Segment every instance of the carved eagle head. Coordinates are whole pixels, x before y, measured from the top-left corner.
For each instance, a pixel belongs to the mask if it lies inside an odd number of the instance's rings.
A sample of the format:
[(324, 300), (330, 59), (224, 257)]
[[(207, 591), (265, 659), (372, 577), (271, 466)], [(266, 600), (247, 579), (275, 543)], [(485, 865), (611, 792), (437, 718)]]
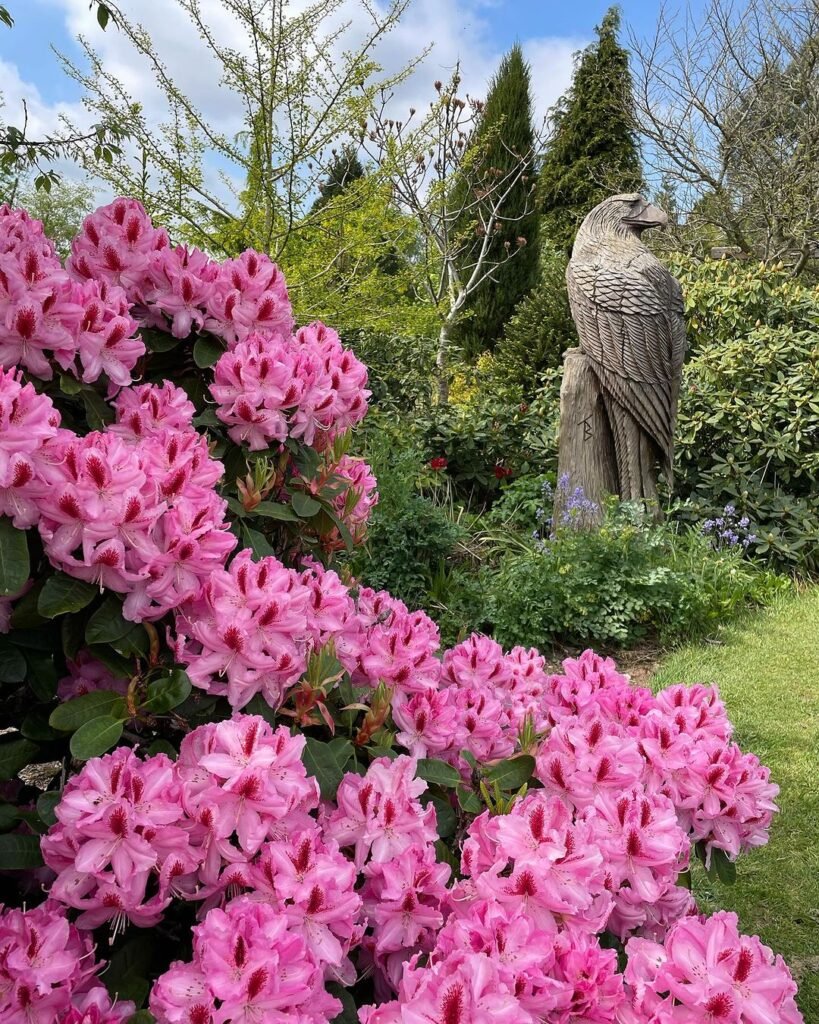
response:
[(626, 239), (639, 239), (643, 231), (656, 227), (665, 228), (668, 223), (668, 217), (665, 212), (650, 203), (637, 193), (630, 193), (609, 197), (596, 206), (587, 216), (583, 222), (577, 236), (575, 247), (580, 247), (585, 240), (599, 239), (605, 235), (614, 234)]

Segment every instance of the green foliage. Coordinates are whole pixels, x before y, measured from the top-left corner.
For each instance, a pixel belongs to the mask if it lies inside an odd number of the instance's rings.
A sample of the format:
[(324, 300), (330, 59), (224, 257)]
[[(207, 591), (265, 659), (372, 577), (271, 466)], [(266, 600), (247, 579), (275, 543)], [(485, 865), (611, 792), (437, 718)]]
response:
[(605, 15), (597, 31), (598, 38), (581, 54), (570, 91), (559, 102), (553, 114), (553, 137), (542, 164), (539, 181), (539, 196), (542, 214), (541, 235), (564, 252), (569, 253), (578, 226), (587, 213), (609, 194), (636, 191), (641, 187), (642, 177), (638, 147), (634, 127), (632, 88), (628, 53), (618, 42), (620, 13), (614, 6)]
[(370, 331), (361, 331), (345, 338), (368, 368), (368, 388), (372, 391), (370, 416), (363, 429), (380, 414), (395, 414), (405, 417), (414, 410), (428, 409), (431, 405), (435, 363), (435, 341), (432, 335), (410, 337), (391, 332), (377, 333)]
[(495, 499), (502, 481), (538, 470), (556, 469), (557, 389), (559, 385), (559, 374), (543, 379), (531, 399), (521, 386), (506, 376), (504, 365), (496, 358), (484, 355), (475, 368), (461, 367), (452, 381), (449, 406), (437, 406), (415, 419), (415, 427), (419, 435), (425, 460), (441, 456), (448, 460), (446, 473), (461, 498), (468, 499), (475, 508)]
[(745, 266), (708, 260), (700, 263), (680, 260), (677, 268), (686, 298), (692, 357), (685, 367), (680, 404), (676, 454), (676, 492), (682, 501), (681, 515), (691, 520), (707, 519), (729, 502), (750, 519), (758, 539), (754, 551), (778, 564), (814, 573), (819, 567), (819, 496), (815, 485), (819, 464), (819, 290), (788, 278), (780, 266)]
[(364, 332), (378, 336), (433, 337), (437, 332), (435, 312), (426, 304), (418, 301), (416, 287), (417, 223), (398, 208), (383, 181), (376, 175), (365, 175), (349, 180), (344, 187), (332, 192), (298, 223), (287, 245), (286, 256), (288, 287), (297, 321), (303, 323), (319, 319), (331, 324), (347, 341)]
[[(515, 308), (537, 280), (539, 216), (532, 200), (533, 182), (531, 175), (524, 175), (514, 185), (503, 207), (500, 224), (489, 249), (489, 260), (494, 263), (503, 260), (506, 244), (514, 249), (516, 255), (496, 268), (491, 285), (479, 289), (467, 300), (463, 311), (466, 316), (454, 333), (467, 358), (473, 358), (485, 351), (493, 351)], [(487, 167), (506, 175), (514, 170), (521, 156), (533, 152), (535, 144), (530, 66), (525, 62), (520, 46), (516, 43), (503, 58), (490, 84), (475, 142), (486, 146), (484, 161)], [(525, 238), (526, 246), (518, 246), (518, 238)]]
[(426, 607), (430, 586), (442, 562), (448, 566), (456, 560), (456, 547), (467, 538), (467, 531), (449, 518), (444, 508), (421, 496), (415, 488), (421, 462), (416, 451), (406, 450), (390, 453), (387, 436), (371, 440), (371, 448), (367, 453), (379, 483), (379, 503), (371, 514), (365, 549), (356, 553), (351, 565), (353, 573), (364, 585), (387, 590), (413, 608)]
[(61, 179), (48, 192), (25, 185), (16, 197), (17, 205), (23, 206), (33, 217), (43, 222), (46, 235), (54, 242), (58, 254), (62, 260), (70, 254), (71, 242), (80, 231), (84, 218), (98, 205), (96, 191), (84, 182)]
[(545, 647), (556, 641), (579, 645), (625, 645), (651, 634), (667, 641), (709, 633), (728, 617), (751, 605), (765, 603), (790, 584), (732, 552), (715, 552), (697, 532), (651, 523), (636, 506), (610, 504), (604, 522), (598, 531), (560, 527), (552, 540), (522, 553), (514, 551), (502, 558), (496, 572), (486, 573), (486, 584), (491, 590), (491, 617), (496, 638), (505, 646), (532, 644)]
[(561, 366), (563, 352), (578, 342), (568, 301), (565, 277), (567, 262), (565, 255), (550, 245), (544, 245), (541, 250), (537, 281), (533, 288), (516, 307), (505, 328), (504, 334), (496, 349), (496, 360), (507, 379), (521, 386), (525, 394), (530, 395), (536, 385), (538, 374), (544, 370)]
[(342, 194), (351, 183), (363, 177), (365, 172), (355, 148), (349, 144), (345, 144), (340, 151), (333, 149), (332, 158), (327, 168), (325, 180), (318, 185), (319, 196), (313, 206), (313, 210), (318, 209), (332, 199)]

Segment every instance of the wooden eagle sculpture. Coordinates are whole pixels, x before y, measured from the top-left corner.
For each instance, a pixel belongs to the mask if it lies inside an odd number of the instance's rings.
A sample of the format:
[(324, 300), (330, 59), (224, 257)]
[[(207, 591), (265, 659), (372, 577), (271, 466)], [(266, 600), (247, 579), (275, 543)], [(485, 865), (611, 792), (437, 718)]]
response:
[(605, 199), (587, 215), (577, 234), (567, 273), (569, 299), (581, 346), (567, 352), (561, 398), (560, 474), (568, 474), (572, 487), (582, 486), (587, 496), (598, 502), (606, 492), (619, 495), (622, 500), (657, 501), (657, 478), (661, 467), (671, 480), (675, 421), (686, 342), (682, 294), (679, 284), (640, 240), (644, 230), (667, 225), (667, 215), (637, 194), (623, 194)]

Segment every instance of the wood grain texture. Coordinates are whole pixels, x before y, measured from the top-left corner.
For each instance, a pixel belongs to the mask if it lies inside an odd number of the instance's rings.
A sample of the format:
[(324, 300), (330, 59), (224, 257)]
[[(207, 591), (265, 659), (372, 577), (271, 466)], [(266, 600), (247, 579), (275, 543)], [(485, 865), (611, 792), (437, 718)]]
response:
[[(615, 481), (611, 491), (625, 500), (655, 501), (660, 468), (671, 478), (673, 463), (673, 442), (682, 367), (686, 345), (682, 292), (676, 280), (641, 242), (642, 231), (665, 223), (665, 214), (635, 194), (608, 198), (589, 214), (578, 233), (567, 274), (568, 293), (582, 352), (594, 374), (611, 441), (613, 469), (602, 477)], [(578, 415), (567, 405), (565, 421), (561, 406), (561, 472), (568, 472), (574, 485), (597, 488), (601, 475), (577, 449), (577, 442), (563, 437), (564, 429), (571, 435)]]

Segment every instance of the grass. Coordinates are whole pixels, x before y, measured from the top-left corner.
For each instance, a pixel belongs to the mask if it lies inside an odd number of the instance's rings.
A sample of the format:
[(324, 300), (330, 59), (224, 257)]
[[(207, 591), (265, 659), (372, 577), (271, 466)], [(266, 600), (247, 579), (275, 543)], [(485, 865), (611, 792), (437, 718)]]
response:
[(819, 588), (812, 589), (726, 630), (720, 645), (694, 645), (678, 650), (662, 662), (652, 682), (658, 686), (679, 682), (716, 682), (735, 726), (735, 738), (742, 748), (757, 754), (780, 786), (780, 813), (773, 823), (769, 845), (740, 858), (735, 886), (710, 882), (701, 869), (695, 872), (695, 893), (703, 910), (729, 909), (738, 913), (743, 931), (760, 935), (763, 941), (785, 957), (800, 986), (798, 1001), (807, 1024), (819, 1024)]

